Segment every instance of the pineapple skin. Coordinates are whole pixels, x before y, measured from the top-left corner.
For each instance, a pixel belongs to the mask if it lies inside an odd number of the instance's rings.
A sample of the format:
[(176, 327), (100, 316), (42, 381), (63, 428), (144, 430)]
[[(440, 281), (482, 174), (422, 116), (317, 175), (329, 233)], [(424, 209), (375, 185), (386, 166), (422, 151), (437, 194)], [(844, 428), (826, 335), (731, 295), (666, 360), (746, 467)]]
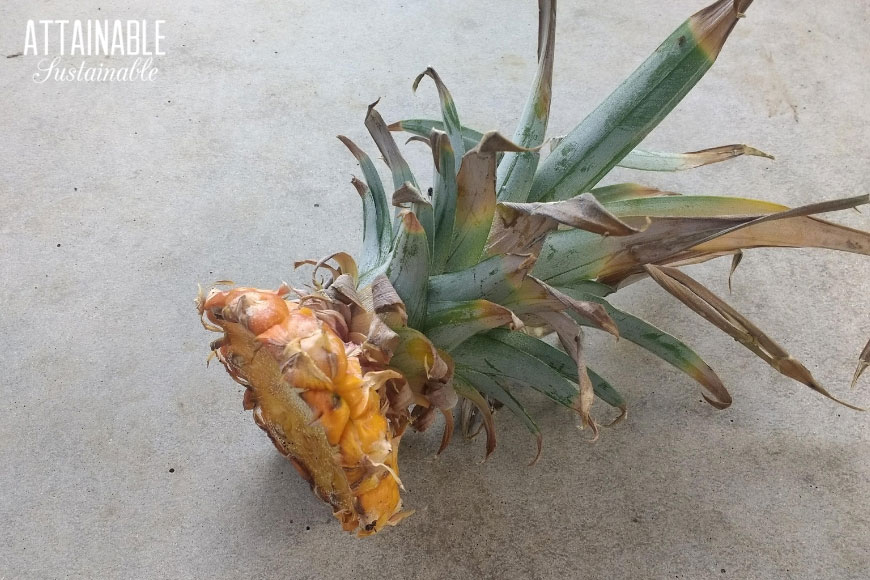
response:
[(236, 381), (245, 386), (244, 409), (253, 411), (255, 423), (267, 433), (279, 452), (287, 457), (318, 497), (332, 506), (335, 516), (347, 531), (359, 530), (360, 535), (372, 534), (404, 517), (399, 491), (397, 452), (403, 421), (386, 417), (384, 395), (388, 381), (403, 380), (399, 373), (365, 361), (366, 371), (358, 355), (351, 354), (359, 345), (339, 337), (347, 328), (334, 327), (317, 316), (317, 312), (330, 314), (322, 317), (328, 321), (335, 312), (327, 309), (315, 310), (297, 300), (285, 300), (288, 290), (269, 291), (238, 287), (228, 291), (215, 290), (200, 302), (200, 310), (223, 336), (213, 344), (215, 354)]

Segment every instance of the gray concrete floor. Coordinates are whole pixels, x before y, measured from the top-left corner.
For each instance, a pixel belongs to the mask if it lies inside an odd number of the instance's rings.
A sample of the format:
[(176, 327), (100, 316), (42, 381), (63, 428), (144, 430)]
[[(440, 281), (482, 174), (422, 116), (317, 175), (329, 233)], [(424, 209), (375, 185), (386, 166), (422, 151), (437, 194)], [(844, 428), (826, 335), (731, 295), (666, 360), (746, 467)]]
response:
[[(292, 260), (358, 248), (361, 222), (349, 176), (359, 169), (334, 136), (343, 132), (373, 151), (362, 125), (366, 105), (378, 97), (387, 120), (438, 112), (430, 83), (412, 96), (409, 82), (429, 63), (443, 73), (467, 125), (510, 133), (534, 71), (535, 2), (301, 2), (49, 1), (5, 3), (0, 8), (0, 54), (22, 50), (26, 19), (144, 18), (166, 20), (167, 53), (152, 84), (32, 83), (36, 57), (0, 58), (0, 247), (2, 410), (0, 425), (0, 578), (403, 578), (870, 578), (870, 428), (867, 416), (841, 408), (777, 374), (648, 283), (634, 285), (616, 301), (683, 337), (708, 359), (732, 390), (736, 404), (720, 413), (703, 404), (692, 380), (627, 343), (592, 336), (590, 363), (626, 393), (630, 419), (589, 446), (568, 414), (534, 397), (527, 398), (545, 430), (544, 454), (536, 467), (527, 467), (534, 442), (510, 415), (498, 416), (499, 450), (481, 466), (482, 442), (456, 444), (436, 460), (437, 430), (403, 440), (402, 475), (415, 516), (396, 529), (364, 541), (345, 535), (241, 408), (241, 391), (220, 368), (204, 366), (210, 334), (201, 329), (192, 304), (197, 284), (224, 278), (267, 287), (302, 278), (291, 271)], [(869, 3), (840, 0), (819, 3), (755, 2), (711, 73), (647, 142), (649, 148), (688, 150), (742, 141), (773, 153), (778, 161), (747, 159), (676, 175), (617, 172), (608, 181), (633, 180), (689, 193), (732, 194), (796, 204), (868, 191)], [(868, 259), (818, 251), (751, 251), (735, 278), (732, 301), (783, 343), (835, 392), (867, 405), (867, 392), (846, 392), (857, 355), (870, 333)], [(703, 0), (595, 2), (561, 1), (551, 134), (568, 131)], [(726, 294), (727, 263), (711, 263), (691, 271), (715, 290)], [(851, 212), (834, 219), (868, 229), (867, 216)], [(411, 144), (409, 158), (422, 168), (422, 146)]]

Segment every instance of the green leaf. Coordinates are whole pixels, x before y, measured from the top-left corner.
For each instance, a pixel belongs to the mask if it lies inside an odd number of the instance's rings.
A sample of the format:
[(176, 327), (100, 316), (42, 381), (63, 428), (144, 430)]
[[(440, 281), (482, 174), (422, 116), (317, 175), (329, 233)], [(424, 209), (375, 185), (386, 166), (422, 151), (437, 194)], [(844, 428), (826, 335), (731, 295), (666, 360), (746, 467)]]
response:
[(638, 198), (612, 202), (607, 204), (607, 210), (618, 217), (636, 216), (659, 217), (691, 217), (695, 218), (729, 216), (753, 216), (764, 215), (788, 210), (787, 206), (769, 202), (735, 197), (684, 195), (676, 196)]
[[(551, 101), (556, 22), (556, 0), (541, 0), (539, 4), (538, 57), (538, 65), (534, 82), (519, 123), (513, 137), (514, 142), (526, 148), (538, 147), (543, 143), (547, 127)], [(527, 152), (508, 152), (498, 165), (496, 188), (498, 200), (504, 202), (526, 202), (540, 157), (538, 150)]]
[(720, 162), (744, 155), (763, 157), (770, 159), (775, 159), (772, 155), (743, 144), (735, 144), (687, 153), (672, 153), (649, 151), (635, 148), (618, 163), (620, 167), (647, 171), (670, 172), (682, 171)]
[[(707, 390), (710, 396), (703, 395), (710, 404), (719, 409), (727, 408), (732, 402), (731, 397), (721, 380), (707, 363), (689, 347), (678, 339), (647, 322), (635, 316), (618, 309), (602, 298), (571, 287), (559, 287), (561, 291), (577, 299), (598, 302), (604, 307), (618, 328), (620, 336), (641, 347), (693, 378)], [(589, 324), (579, 318), (575, 317), (583, 326)]]
[(588, 375), (593, 384), (595, 395), (609, 405), (620, 410), (623, 414), (612, 423), (619, 421), (624, 415), (627, 408), (627, 404), (622, 396), (609, 382), (587, 366), (586, 369)]
[(466, 340), (462, 348), (452, 353), (455, 363), (489, 376), (506, 382), (511, 385), (518, 385), (535, 389), (554, 401), (568, 408), (578, 410), (580, 393), (578, 385), (569, 380), (562, 374), (528, 352), (523, 351), (491, 338), (487, 335), (477, 335)]
[(420, 328), (425, 319), (427, 303), (428, 264), (429, 260), (426, 234), (416, 216), (411, 212), (407, 211), (400, 215), (400, 224), (393, 253), (386, 274), (405, 305), (408, 316), (408, 324), (413, 328)]
[[(524, 352), (541, 361), (574, 384), (579, 380), (576, 362), (566, 353), (541, 340), (520, 332), (513, 332), (502, 329), (494, 329), (484, 334), (487, 339), (498, 342), (515, 350)], [(587, 367), (588, 374), (593, 383), (595, 394), (609, 405), (625, 410), (625, 402), (620, 394), (602, 378)]]
[(454, 153), (448, 137), (446, 133), (433, 129), (430, 134), (429, 138), (434, 160), (435, 174), (433, 189), (433, 195), (435, 234), (433, 248), (431, 274), (439, 274), (444, 271), (450, 252), (456, 212), (457, 192), (456, 171)]
[(398, 148), (381, 116), (375, 108), (377, 101), (369, 106), (365, 121), (365, 125), (376, 144), (385, 162), (392, 173), (394, 189), (400, 189), (406, 181), (419, 188), (411, 170)]
[(387, 200), (380, 177), (370, 158), (348, 138), (340, 135), (338, 137), (352, 153), (359, 163), (368, 187), (363, 186), (354, 178), (353, 184), (362, 198), (364, 218), (363, 249), (363, 256), (360, 271), (364, 274), (386, 261), (392, 243), (392, 227), (390, 221)]
[(542, 447), (542, 435), (539, 427), (528, 414), (525, 409), (510, 392), (507, 388), (501, 385), (498, 381), (487, 375), (457, 364), (454, 373), (454, 382), (463, 382), (502, 404), (521, 420), (531, 433), (536, 436), (537, 452), (531, 463), (535, 463), (540, 455)]
[(455, 162), (458, 167), (466, 150), (464, 144), (461, 125), (454, 101), (449, 91), (436, 71), (431, 67), (427, 67), (427, 69), (418, 75), (413, 84), (413, 90), (416, 91), (419, 84), (424, 76), (428, 76), (435, 82), (439, 97), (441, 107), (445, 130), (449, 137), (454, 151)]
[(655, 188), (633, 183), (623, 183), (591, 189), (589, 193), (598, 200), (601, 204), (606, 206), (615, 202), (629, 199), (649, 197), (676, 196), (681, 194), (672, 192), (662, 191)]
[(512, 324), (515, 318), (512, 312), (507, 308), (486, 300), (479, 299), (465, 302), (437, 303), (430, 309), (425, 322), (425, 334), (437, 347), (450, 352), (473, 335), (490, 329)]
[(361, 181), (353, 176), (352, 183), (361, 197), (363, 202), (363, 244), (360, 268), (363, 273), (370, 271), (385, 261), (390, 249), (392, 230), (388, 214), (386, 215), (380, 213), (370, 189)]
[[(394, 190), (401, 190), (407, 183), (420, 192), (420, 188), (408, 164), (402, 155), (383, 119), (375, 108), (377, 101), (369, 106), (365, 121), (365, 125), (376, 144), (392, 174)], [(413, 210), (430, 240), (434, 238), (434, 218), (433, 209), (430, 204), (413, 204)], [(398, 228), (399, 214), (402, 210), (397, 207), (394, 228)]]
[(735, 0), (721, 0), (694, 15), (682, 25), (614, 92), (592, 113), (563, 139), (550, 156), (541, 163), (532, 185), (529, 201), (545, 201), (566, 199), (588, 191), (609, 172), (611, 168), (637, 146), (682, 99), (712, 65), (740, 14), (741, 6), (750, 2)]
[[(433, 129), (444, 132), (445, 128), (444, 122), (440, 120), (424, 119), (406, 119), (391, 124), (387, 127), (392, 131), (403, 131), (423, 137), (429, 137)], [(483, 136), (482, 132), (463, 126), (461, 132), (465, 151), (469, 151), (478, 145)]]
[(429, 284), (429, 303), (463, 301), (484, 298), (495, 302), (499, 302), (509, 296), (520, 287), (525, 276), (534, 263), (533, 257), (520, 255), (498, 255), (481, 262), (470, 268), (456, 272), (431, 277)]
[[(521, 151), (526, 150), (494, 132), (486, 133), (478, 145), (462, 157), (462, 163), (457, 176), (457, 196), (455, 217), (450, 250), (445, 269), (449, 272), (455, 272), (472, 266), (480, 262), (492, 223), (496, 204), (495, 182), (496, 162), (496, 153), (503, 151)], [(451, 143), (455, 148), (455, 142), (451, 139)]]
[(636, 267), (644, 261), (635, 254), (635, 250), (649, 248), (650, 257), (654, 251), (668, 247), (682, 248), (683, 244), (701, 240), (711, 234), (725, 230), (735, 224), (748, 221), (752, 218), (654, 218), (644, 231), (630, 236), (606, 237), (581, 230), (564, 230), (551, 233), (545, 241), (533, 270), (533, 275), (556, 287), (569, 286), (581, 280), (598, 280), (605, 283), (611, 283), (609, 276), (615, 277)]

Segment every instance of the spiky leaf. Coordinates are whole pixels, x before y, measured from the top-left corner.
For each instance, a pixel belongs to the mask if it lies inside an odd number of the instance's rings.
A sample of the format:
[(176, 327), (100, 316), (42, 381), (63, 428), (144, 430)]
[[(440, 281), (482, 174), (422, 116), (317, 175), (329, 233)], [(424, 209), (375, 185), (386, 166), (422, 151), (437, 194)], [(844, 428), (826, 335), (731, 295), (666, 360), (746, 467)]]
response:
[(446, 133), (433, 129), (429, 136), (435, 169), (435, 175), (433, 189), (433, 203), (435, 207), (434, 219), (435, 223), (435, 235), (433, 245), (431, 274), (441, 274), (446, 267), (450, 253), (456, 215), (457, 193), (456, 168), (454, 154), (450, 141)]
[[(813, 213), (839, 210), (867, 203), (868, 196), (857, 197), (813, 204), (785, 211), (769, 212), (779, 206), (756, 201), (727, 198), (710, 198), (700, 205), (683, 207), (679, 211), (694, 214), (716, 214), (723, 206), (728, 216), (736, 205), (766, 209), (763, 215), (746, 215), (735, 217), (654, 217), (644, 231), (629, 236), (604, 238), (588, 232), (573, 230), (555, 232), (547, 238), (534, 269), (534, 275), (555, 286), (568, 286), (582, 279), (595, 279), (613, 285), (642, 270), (640, 265), (650, 263), (693, 263), (746, 248), (761, 247), (820, 247), (870, 255), (870, 233), (852, 229), (809, 216)], [(671, 205), (666, 211), (671, 211), (680, 206), (681, 196), (624, 201), (619, 204), (646, 205), (650, 208), (643, 217), (621, 217), (627, 224), (638, 224), (653, 212), (652, 204)]]
[(428, 246), (426, 234), (414, 213), (407, 211), (400, 215), (400, 225), (392, 257), (386, 274), (404, 303), (408, 314), (408, 324), (414, 328), (419, 328), (425, 319), (426, 312), (428, 277)]
[(669, 153), (634, 149), (617, 164), (621, 167), (646, 171), (673, 172), (686, 170), (721, 162), (745, 155), (774, 159), (773, 156), (752, 147), (741, 144), (734, 144), (686, 153)]
[[(703, 394), (704, 398), (716, 408), (723, 409), (731, 405), (732, 399), (721, 380), (705, 361), (688, 346), (668, 333), (641, 319), (617, 308), (602, 298), (581, 290), (569, 287), (558, 288), (575, 298), (598, 302), (602, 305), (619, 330), (620, 337), (629, 340), (690, 376), (703, 386), (709, 394)], [(579, 323), (588, 325), (588, 322), (578, 318)]]
[(430, 310), (425, 322), (425, 333), (436, 346), (447, 351), (453, 350), (471, 336), (490, 329), (513, 324), (518, 321), (510, 310), (487, 300), (481, 299), (463, 302), (438, 303)]
[[(428, 137), (432, 130), (436, 130), (445, 132), (445, 125), (443, 121), (431, 119), (407, 119), (391, 123), (388, 127), (391, 131), (402, 131), (423, 137)], [(467, 127), (463, 126), (461, 132), (465, 152), (475, 148), (483, 136), (483, 133)]]
[(442, 112), (444, 130), (449, 136), (454, 153), (456, 166), (459, 165), (466, 150), (464, 144), (461, 125), (453, 98), (446, 86), (436, 71), (431, 67), (426, 67), (428, 68), (417, 76), (413, 84), (413, 90), (416, 91), (420, 82), (424, 76), (428, 76), (435, 82), (438, 93)]
[[(551, 99), (556, 25), (556, 0), (539, 0), (538, 65), (532, 88), (513, 138), (514, 142), (524, 147), (535, 148), (543, 143), (548, 123)], [(526, 202), (540, 157), (539, 151), (507, 152), (498, 165), (496, 188), (498, 201), (506, 202)]]
[(531, 460), (531, 465), (536, 462), (541, 452), (543, 439), (540, 429), (533, 419), (529, 416), (522, 404), (512, 395), (508, 389), (491, 376), (478, 372), (472, 368), (467, 368), (457, 363), (454, 374), (454, 381), (460, 382), (465, 381), (468, 385), (508, 408), (514, 415), (520, 419), (527, 428), (536, 438), (537, 449), (535, 457)]
[[(377, 101), (369, 106), (365, 121), (365, 125), (376, 144), (392, 174), (394, 190), (400, 190), (408, 184), (419, 192), (420, 188), (407, 162), (402, 155), (383, 119), (375, 108)], [(430, 240), (434, 235), (434, 220), (433, 209), (430, 204), (413, 204), (413, 210)], [(399, 214), (402, 208), (397, 208), (395, 228), (398, 228)]]
[(364, 227), (363, 236), (363, 258), (360, 265), (361, 272), (366, 273), (385, 261), (390, 250), (392, 239), (392, 228), (386, 195), (380, 178), (374, 165), (369, 157), (347, 137), (339, 135), (338, 137), (354, 156), (360, 164), (366, 183), (365, 185), (354, 180), (353, 184), (362, 198), (363, 204)]
[[(513, 332), (502, 329), (494, 329), (484, 334), (487, 339), (503, 344), (511, 349), (523, 352), (541, 361), (573, 383), (578, 382), (577, 366), (574, 360), (566, 353), (541, 340), (520, 332)], [(587, 368), (589, 375), (592, 380), (595, 394), (608, 404), (621, 410), (625, 410), (625, 401), (619, 393), (602, 378), (593, 371)]]
[(630, 199), (649, 197), (673, 196), (680, 195), (679, 193), (658, 190), (658, 189), (634, 183), (622, 183), (592, 189), (589, 193), (605, 206), (615, 202)]
[(483, 298), (496, 302), (503, 300), (521, 286), (523, 279), (534, 264), (534, 257), (522, 255), (498, 255), (485, 260), (468, 269), (431, 277), (429, 285), (429, 303), (463, 301)]
[(464, 156), (457, 177), (457, 198), (453, 234), (446, 266), (447, 272), (454, 272), (476, 265), (481, 259), (492, 222), (496, 204), (495, 180), (496, 162), (496, 154), (501, 151), (514, 152), (524, 151), (525, 149), (511, 142), (495, 131), (486, 134), (478, 145)]
[(478, 335), (467, 340), (453, 355), (456, 363), (480, 373), (504, 380), (509, 384), (529, 387), (538, 391), (565, 407), (578, 410), (580, 403), (580, 392), (578, 387), (544, 362), (528, 353), (509, 346), (502, 342), (493, 340), (487, 335)]
[(682, 25), (615, 91), (592, 113), (563, 139), (552, 153), (540, 165), (529, 196), (529, 201), (544, 201), (566, 199), (588, 191), (649, 134), (652, 129), (676, 106), (712, 65), (735, 23), (752, 0), (720, 0), (693, 16)]
[(667, 291), (709, 322), (731, 336), (779, 372), (802, 383), (823, 395), (846, 406), (855, 409), (859, 408), (842, 401), (833, 396), (817, 382), (808, 369), (763, 332), (758, 327), (716, 295), (683, 272), (674, 268), (660, 267), (648, 265), (644, 268), (652, 279)]

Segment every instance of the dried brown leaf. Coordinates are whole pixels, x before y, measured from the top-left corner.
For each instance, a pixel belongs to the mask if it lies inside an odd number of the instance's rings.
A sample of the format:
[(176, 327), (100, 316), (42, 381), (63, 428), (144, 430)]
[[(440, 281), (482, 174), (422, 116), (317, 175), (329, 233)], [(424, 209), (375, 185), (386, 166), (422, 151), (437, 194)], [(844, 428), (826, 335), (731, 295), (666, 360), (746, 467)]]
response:
[(384, 275), (379, 275), (372, 283), (372, 300), (374, 312), (381, 316), (388, 325), (394, 325), (405, 326), (407, 323), (407, 315), (404, 303), (399, 296), (389, 279)]
[(708, 289), (684, 273), (674, 268), (648, 265), (644, 269), (659, 285), (695, 312), (742, 344), (752, 352), (782, 374), (798, 381), (825, 396), (843, 405), (856, 410), (864, 410), (836, 398), (820, 385), (805, 366), (793, 357), (749, 320)]
[(487, 242), (486, 252), (491, 255), (512, 252), (531, 252), (537, 254), (546, 235), (561, 224), (603, 235), (624, 236), (637, 233), (642, 230), (629, 225), (613, 215), (590, 194), (586, 193), (568, 200), (553, 202), (512, 203), (508, 202), (498, 204), (496, 218), (493, 223)]
[(857, 385), (859, 379), (868, 366), (870, 366), (870, 342), (869, 340), (859, 357), (859, 361), (851, 384), (851, 388), (854, 389)]
[(452, 438), (454, 430), (454, 418), (452, 410), (442, 408), (441, 411), (445, 421), (444, 429), (440, 446), (436, 454), (439, 455), (447, 448)]
[(554, 312), (535, 313), (554, 329), (564, 349), (576, 362), (579, 380), (578, 385), (580, 393), (575, 407), (581, 418), (582, 427), (590, 426), (593, 434), (592, 441), (598, 440), (599, 432), (599, 426), (591, 416), (591, 408), (594, 401), (594, 387), (587, 373), (582, 342), (582, 330), (578, 324), (564, 313)]
[(431, 205), (430, 201), (422, 195), (420, 191), (415, 186), (409, 182), (405, 182), (402, 187), (396, 190), (392, 197), (392, 204), (397, 207), (403, 207), (402, 204), (410, 203), (427, 205)]

